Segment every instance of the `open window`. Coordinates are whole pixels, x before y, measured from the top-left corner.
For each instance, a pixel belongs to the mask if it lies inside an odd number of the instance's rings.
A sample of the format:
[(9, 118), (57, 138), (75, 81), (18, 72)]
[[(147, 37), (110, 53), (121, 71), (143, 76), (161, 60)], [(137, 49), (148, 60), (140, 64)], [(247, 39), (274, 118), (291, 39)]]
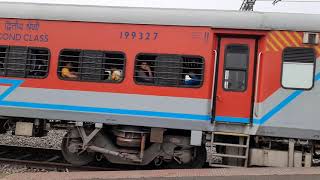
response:
[(0, 75), (2, 75), (2, 77), (5, 73), (5, 60), (7, 55), (8, 47), (4, 46), (0, 46)]
[(47, 49), (37, 48), (30, 48), (29, 51), (26, 67), (27, 78), (28, 77), (38, 78), (42, 78), (46, 77), (49, 69), (48, 70), (49, 58), (49, 53)]
[(28, 78), (45, 78), (48, 73), (49, 59), (50, 55), (49, 50), (45, 48), (32, 47), (16, 46), (0, 46), (0, 75), (5, 76), (15, 77)]
[(204, 59), (198, 56), (177, 55), (155, 54), (140, 54), (136, 57), (135, 72), (135, 81), (139, 84), (162, 86), (188, 87), (200, 87), (203, 81), (204, 65)]
[[(71, 79), (75, 80), (80, 79), (80, 76), (79, 76), (81, 72), (80, 70), (81, 56), (81, 51), (79, 50), (62, 50), (59, 57), (58, 73), (61, 78), (64, 79)], [(68, 72), (74, 75), (72, 77), (68, 75)], [(64, 71), (65, 70), (67, 71)]]
[(66, 49), (61, 51), (60, 55), (59, 60), (58, 74), (61, 79), (68, 80), (90, 81), (101, 82), (111, 82), (115, 83), (123, 81), (124, 75), (125, 57), (123, 53), (115, 52), (110, 52), (90, 50), (70, 50)]
[(282, 73), (281, 83), (284, 88), (293, 89), (301, 89), (308, 90), (312, 88), (314, 83), (315, 65), (315, 53), (313, 48), (305, 48), (289, 47), (291, 48), (286, 48), (283, 50)]

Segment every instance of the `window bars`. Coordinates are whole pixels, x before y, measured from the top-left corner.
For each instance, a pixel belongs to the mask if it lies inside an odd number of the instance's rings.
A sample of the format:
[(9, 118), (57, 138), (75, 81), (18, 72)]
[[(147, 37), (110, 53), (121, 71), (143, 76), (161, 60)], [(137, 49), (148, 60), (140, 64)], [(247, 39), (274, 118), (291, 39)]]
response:
[(135, 78), (136, 83), (140, 84), (160, 86), (188, 87), (200, 87), (203, 81), (204, 67), (204, 62), (203, 58), (196, 56), (173, 55), (151, 54), (139, 54), (136, 58), (134, 80)]
[(48, 74), (49, 67), (50, 51), (45, 48), (32, 47), (16, 46), (0, 46), (0, 75), (5, 76), (13, 77), (30, 78), (45, 78)]
[[(93, 50), (74, 50), (66, 49), (61, 51), (59, 58), (58, 74), (61, 79), (70, 80), (88, 81), (103, 82), (118, 83), (122, 81), (124, 77), (125, 59), (126, 61), (124, 53), (118, 52), (95, 51)], [(73, 79), (66, 77), (62, 77), (62, 72), (65, 67), (69, 71), (74, 73), (76, 77)]]

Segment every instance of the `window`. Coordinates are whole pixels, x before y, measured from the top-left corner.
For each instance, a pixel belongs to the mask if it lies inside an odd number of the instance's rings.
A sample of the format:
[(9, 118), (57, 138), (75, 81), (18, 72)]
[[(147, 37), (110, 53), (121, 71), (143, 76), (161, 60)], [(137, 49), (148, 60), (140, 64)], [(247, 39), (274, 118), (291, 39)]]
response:
[(6, 57), (7, 51), (8, 48), (6, 47), (1, 47), (0, 45), (0, 75), (4, 75), (5, 69), (4, 65)]
[(232, 91), (245, 91), (247, 87), (248, 64), (249, 60), (249, 51), (248, 46), (244, 45), (228, 45), (226, 48), (225, 52), (224, 75), (224, 79), (223, 86), (225, 90)]
[(49, 59), (50, 55), (49, 50), (45, 48), (28, 47), (18, 46), (0, 46), (0, 75), (5, 76), (13, 77), (30, 78), (44, 78), (47, 76), (48, 72)]
[(141, 54), (136, 57), (135, 72), (135, 81), (139, 84), (163, 86), (188, 87), (200, 87), (203, 81), (204, 65), (204, 59), (198, 56), (171, 55), (147, 54)]
[(90, 81), (103, 82), (111, 82), (116, 83), (122, 81), (124, 77), (124, 73), (125, 57), (123, 53), (115, 52), (110, 52), (90, 50), (62, 50), (60, 54), (59, 61), (58, 74), (61, 79), (70, 80)]
[(282, 76), (281, 83), (284, 88), (297, 89), (311, 89), (313, 86), (314, 81), (315, 61), (316, 59), (314, 50), (311, 48), (295, 48), (297, 47), (291, 48), (285, 48), (283, 52), (282, 72)]

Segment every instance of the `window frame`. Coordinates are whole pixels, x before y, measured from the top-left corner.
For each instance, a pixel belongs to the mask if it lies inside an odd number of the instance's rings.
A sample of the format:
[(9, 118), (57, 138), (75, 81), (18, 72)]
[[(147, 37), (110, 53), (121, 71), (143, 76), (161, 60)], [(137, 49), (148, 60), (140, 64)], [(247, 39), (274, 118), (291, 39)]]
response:
[[(137, 54), (136, 55), (134, 60), (133, 73), (133, 79), (136, 85), (151, 86), (161, 87), (168, 88), (184, 88), (191, 89), (189, 88), (199, 89), (204, 86), (203, 85), (205, 80), (205, 70), (206, 62), (204, 57), (200, 55), (196, 55), (178, 54), (158, 53), (145, 53), (141, 52)], [(166, 86), (153, 83), (146, 83), (137, 81), (136, 76), (136, 69), (138, 61), (137, 60), (138, 56), (140, 56), (141, 55), (160, 56), (173, 56), (188, 57), (192, 57), (201, 59), (203, 63), (202, 64), (202, 80), (199, 85), (194, 86), (190, 85), (186, 85), (182, 86), (178, 85), (166, 85)]]
[[(248, 45), (246, 44), (227, 44), (224, 49), (224, 57), (223, 72), (222, 83), (222, 87), (224, 91), (233, 92), (246, 92), (248, 88), (248, 77), (249, 73), (250, 59), (250, 49)], [(241, 71), (246, 73), (245, 82), (245, 88), (242, 90), (227, 89), (224, 87), (225, 79), (225, 74), (226, 70), (231, 70), (226, 67), (226, 56), (228, 51), (227, 51), (229, 46), (237, 46), (246, 47), (248, 49), (247, 60), (247, 66), (245, 71), (243, 70), (236, 70), (232, 69), (235, 71)]]
[[(67, 81), (84, 82), (104, 83), (117, 84), (119, 84), (123, 82), (126, 76), (126, 72), (127, 58), (126, 53), (121, 51), (115, 51), (101, 50), (85, 49), (81, 49), (75, 48), (77, 49), (67, 48), (62, 48), (64, 49), (60, 49), (58, 56), (57, 73), (59, 80)], [(61, 71), (58, 70), (63, 66), (60, 66), (61, 61), (60, 60), (61, 53), (64, 51), (74, 51), (72, 52), (79, 51), (80, 53), (79, 58), (81, 62), (78, 64), (82, 66), (82, 61), (83, 55), (81, 55), (83, 51), (93, 51), (105, 53), (105, 54), (110, 53), (115, 53), (123, 55), (124, 59), (123, 67), (122, 72), (122, 78), (120, 81), (104, 80), (89, 80), (75, 79), (71, 79), (63, 78), (61, 75)]]
[[(283, 89), (290, 90), (304, 90), (308, 91), (313, 89), (315, 82), (316, 63), (316, 58), (317, 60), (315, 49), (311, 47), (287, 47), (283, 49), (281, 59), (282, 57), (281, 61), (280, 82), (280, 84)], [(282, 82), (283, 78), (283, 72), (284, 58), (284, 54), (285, 50), (287, 50), (288, 49), (312, 49), (314, 56), (313, 61), (312, 65), (313, 63), (313, 75), (312, 86), (309, 88), (299, 88), (287, 87), (283, 86)]]
[[(48, 52), (47, 68), (46, 75), (44, 76), (38, 77), (32, 76), (28, 77), (28, 74), (27, 76), (25, 72), (25, 77), (9, 76), (5, 74), (7, 74), (6, 72), (7, 70), (8, 69), (4, 68), (4, 73), (2, 76), (0, 73), (0, 76), (7, 77), (19, 78), (30, 79), (44, 79), (48, 78), (48, 77), (50, 73), (51, 57), (52, 57), (50, 49), (46, 47), (32, 46), (16, 46), (4, 45), (0, 45), (0, 48), (7, 48), (9, 49), (11, 47), (23, 47), (27, 48), (27, 55), (29, 56), (31, 53), (28, 52), (32, 49), (35, 50), (47, 50)], [(5, 60), (4, 64), (8, 63), (7, 62), (8, 57), (7, 56), (9, 52), (7, 50), (5, 53), (4, 61)], [(25, 67), (24, 71), (26, 72), (27, 68), (27, 61), (32, 59), (27, 58), (26, 60)]]

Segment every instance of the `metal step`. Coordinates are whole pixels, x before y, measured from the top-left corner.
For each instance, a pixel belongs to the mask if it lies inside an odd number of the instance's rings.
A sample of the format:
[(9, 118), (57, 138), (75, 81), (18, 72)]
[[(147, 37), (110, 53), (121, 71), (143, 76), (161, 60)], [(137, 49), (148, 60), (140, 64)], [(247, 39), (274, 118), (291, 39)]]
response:
[(235, 155), (227, 154), (213, 153), (212, 156), (224, 157), (235, 158), (243, 159), (247, 159), (247, 157), (245, 156)]
[(234, 136), (243, 137), (247, 137), (250, 135), (237, 133), (227, 132), (213, 132), (214, 135), (221, 135)]
[[(244, 134), (235, 133), (227, 132), (212, 132), (210, 142), (210, 156), (214, 157), (229, 158), (239, 159), (245, 160), (240, 164), (238, 163), (239, 166), (232, 165), (232, 162), (229, 166), (229, 160), (227, 160), (226, 164), (216, 164), (210, 160), (209, 165), (213, 167), (247, 167), (248, 163), (249, 145), (250, 139), (250, 135)], [(216, 135), (229, 136), (238, 137), (240, 142), (236, 144), (224, 142), (224, 138), (218, 142), (215, 142), (215, 137)], [(214, 153), (213, 150), (214, 146), (226, 147), (239, 149), (240, 150), (236, 150), (235, 154), (233, 154), (234, 152), (227, 151), (222, 153)], [(238, 155), (236, 154), (241, 153)], [(228, 137), (225, 138), (228, 139)]]
[(227, 165), (219, 164), (210, 164), (209, 166), (213, 167), (217, 167), (228, 168), (242, 168), (244, 167), (236, 166)]
[(249, 146), (245, 145), (236, 144), (226, 143), (214, 142), (213, 145), (223, 146), (236, 147), (246, 148)]

